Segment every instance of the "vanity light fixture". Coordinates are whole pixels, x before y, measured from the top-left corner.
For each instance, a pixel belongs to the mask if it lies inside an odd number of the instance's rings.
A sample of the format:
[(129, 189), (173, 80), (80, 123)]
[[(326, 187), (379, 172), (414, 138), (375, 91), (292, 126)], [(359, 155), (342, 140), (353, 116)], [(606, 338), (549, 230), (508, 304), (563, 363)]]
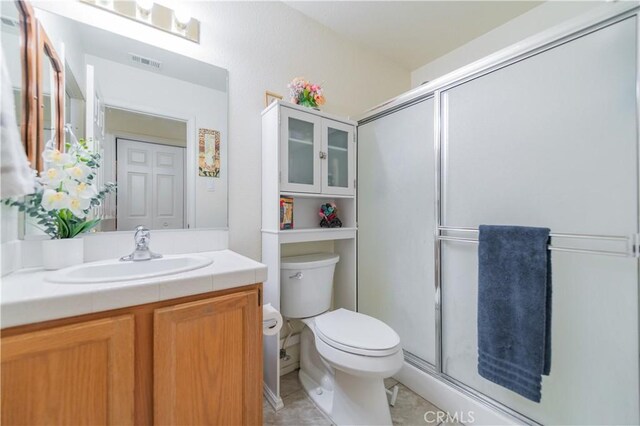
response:
[(118, 15), (189, 40), (198, 43), (200, 38), (200, 22), (196, 19), (192, 17), (190, 11), (180, 5), (173, 9), (157, 3), (153, 0), (80, 0), (81, 2)]

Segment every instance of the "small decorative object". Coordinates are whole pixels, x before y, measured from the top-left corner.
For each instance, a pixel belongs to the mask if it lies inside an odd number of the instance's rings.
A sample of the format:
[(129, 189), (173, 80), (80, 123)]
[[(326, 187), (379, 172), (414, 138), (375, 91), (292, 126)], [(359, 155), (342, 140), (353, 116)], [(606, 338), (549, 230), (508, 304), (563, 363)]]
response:
[(220, 171), (220, 132), (215, 130), (201, 128), (199, 131), (199, 154), (198, 158), (199, 176), (206, 177), (219, 177)]
[(272, 103), (278, 100), (282, 100), (284, 96), (269, 91), (265, 91), (265, 107), (267, 107)]
[(325, 100), (322, 89), (319, 85), (311, 83), (302, 78), (294, 78), (289, 85), (291, 102), (297, 104), (307, 107), (316, 108), (324, 104)]
[(45, 167), (37, 179), (37, 185), (33, 193), (21, 199), (3, 199), (4, 204), (16, 207), (36, 220), (36, 224), (52, 239), (42, 243), (44, 269), (57, 269), (83, 262), (83, 239), (74, 237), (91, 230), (99, 224), (101, 218), (93, 217), (91, 210), (100, 205), (108, 193), (115, 191), (117, 185), (106, 182), (102, 188), (97, 187), (97, 172), (100, 166), (100, 155), (89, 151), (87, 144), (84, 140), (77, 141), (68, 127), (72, 142), (66, 144), (66, 153), (47, 146), (43, 153)]
[(293, 229), (294, 225), (293, 220), (293, 198), (289, 197), (280, 197), (280, 229), (283, 230), (289, 229)]
[(337, 208), (335, 203), (326, 203), (321, 205), (319, 213), (320, 217), (322, 218), (320, 224), (321, 227), (331, 228), (342, 227), (342, 222), (337, 216)]

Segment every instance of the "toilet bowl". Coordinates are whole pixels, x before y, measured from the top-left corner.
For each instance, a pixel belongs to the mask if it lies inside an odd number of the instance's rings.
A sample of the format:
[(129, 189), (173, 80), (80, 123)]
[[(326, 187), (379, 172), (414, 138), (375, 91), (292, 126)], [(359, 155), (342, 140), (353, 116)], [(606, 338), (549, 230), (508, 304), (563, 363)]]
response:
[(305, 324), (301, 337), (299, 378), (305, 391), (320, 409), (337, 425), (391, 425), (391, 418), (383, 380), (399, 371), (403, 362), (403, 355), (399, 337), (395, 331), (381, 321), (366, 315), (344, 309), (330, 311), (333, 283), (333, 272), (340, 257), (331, 253), (282, 258), (281, 312), (285, 317), (299, 319)]

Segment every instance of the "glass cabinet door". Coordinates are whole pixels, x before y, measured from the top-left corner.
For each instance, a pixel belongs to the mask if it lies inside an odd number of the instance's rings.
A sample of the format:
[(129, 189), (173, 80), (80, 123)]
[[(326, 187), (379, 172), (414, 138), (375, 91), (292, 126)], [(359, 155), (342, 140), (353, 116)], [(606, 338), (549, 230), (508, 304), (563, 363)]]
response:
[(311, 114), (287, 108), (281, 108), (281, 129), (282, 133), (281, 142), (281, 189), (285, 191), (306, 192), (320, 192), (321, 188), (320, 173), (320, 157), (321, 135), (320, 131), (321, 119)]
[(331, 120), (323, 119), (323, 147), (321, 155), (322, 160), (323, 182), (323, 192), (328, 194), (345, 195), (354, 195), (354, 180), (355, 176), (354, 169), (354, 133), (353, 126)]

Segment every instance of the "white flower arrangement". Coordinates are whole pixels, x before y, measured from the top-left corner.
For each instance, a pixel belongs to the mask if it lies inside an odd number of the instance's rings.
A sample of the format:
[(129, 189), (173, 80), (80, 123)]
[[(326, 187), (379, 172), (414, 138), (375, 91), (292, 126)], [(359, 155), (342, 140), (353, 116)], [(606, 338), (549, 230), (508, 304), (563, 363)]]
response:
[(53, 239), (73, 238), (82, 233), (90, 231), (100, 222), (101, 218), (91, 218), (91, 212), (92, 208), (99, 206), (108, 193), (115, 191), (116, 185), (112, 183), (107, 183), (99, 190), (96, 183), (96, 173), (100, 166), (100, 155), (89, 151), (86, 142), (82, 139), (78, 141), (72, 136), (74, 143), (67, 145), (68, 152), (62, 152), (57, 149), (48, 147), (43, 151), (44, 169), (39, 175), (34, 193), (22, 199), (8, 199), (3, 201), (8, 205), (17, 207), (36, 219), (39, 226)]

